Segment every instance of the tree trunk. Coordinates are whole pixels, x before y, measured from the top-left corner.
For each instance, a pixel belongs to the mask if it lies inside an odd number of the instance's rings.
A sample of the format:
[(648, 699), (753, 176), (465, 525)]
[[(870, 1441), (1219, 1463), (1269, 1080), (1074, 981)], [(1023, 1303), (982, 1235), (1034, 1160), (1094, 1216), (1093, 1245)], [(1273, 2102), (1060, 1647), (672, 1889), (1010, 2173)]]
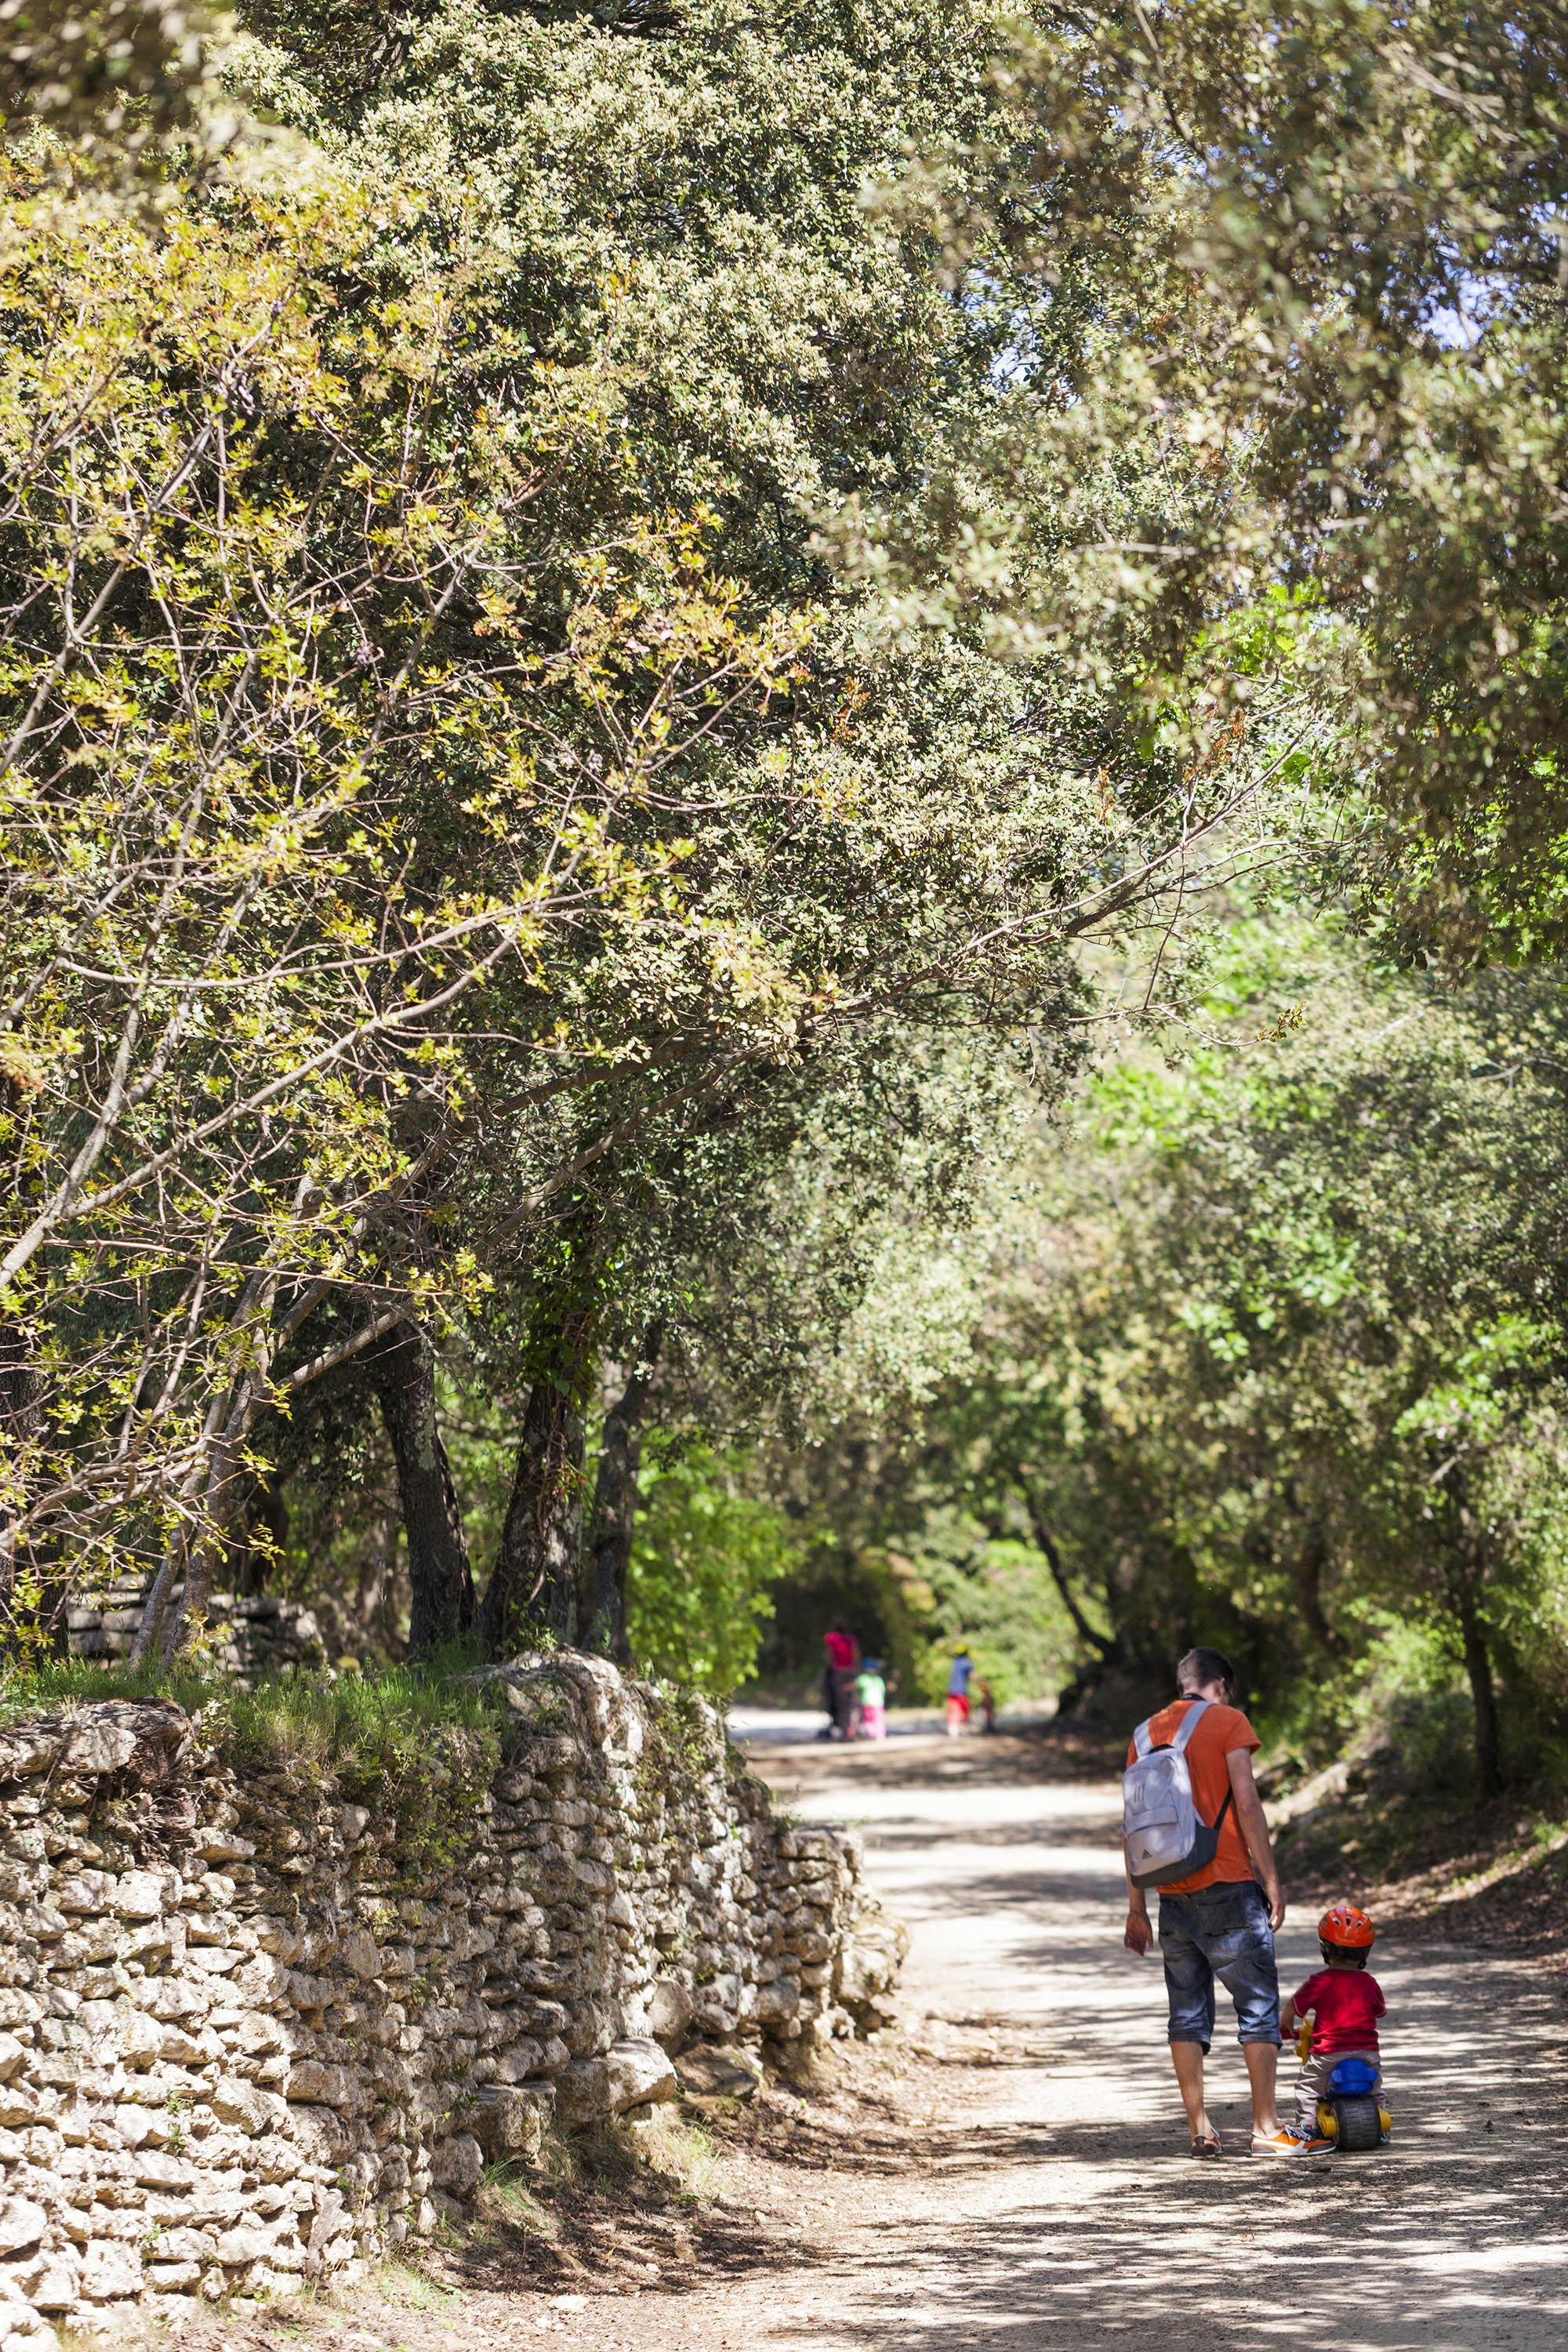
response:
[[(1341, 1654), (1344, 1646), (1328, 1619), (1322, 1601), (1322, 1580), (1330, 1565), (1330, 1554), (1321, 1524), (1304, 1506), (1295, 1479), (1286, 1480), (1283, 1497), (1289, 1512), (1306, 1523), (1306, 1531), (1295, 1561), (1295, 1585), (1301, 1619), (1315, 1642), (1331, 1655)], [(1271, 1548), (1260, 1543), (1259, 1557), (1267, 1563), (1275, 1557)]]
[(1321, 1595), (1322, 1579), (1329, 1563), (1328, 1550), (1321, 1528), (1312, 1528), (1298, 1558), (1296, 1580), (1298, 1598), (1302, 1619), (1314, 1640), (1331, 1655), (1340, 1654), (1343, 1645), (1326, 1616)]
[[(42, 1538), (8, 1543), (0, 1538), (0, 1606), (5, 1620), (0, 1643), (37, 1656), (63, 1660), (69, 1654), (68, 1617), (73, 1585), (68, 1551), (64, 1552), (58, 1535), (50, 1533)], [(0, 1439), (10, 1440), (15, 1463), (24, 1459), (24, 1449), (43, 1432), (43, 1381), (25, 1360), (11, 1366), (12, 1379), (0, 1370)], [(7, 1448), (0, 1444), (0, 1459)]]
[(268, 1571), (284, 1550), (288, 1538), (289, 1516), (282, 1483), (275, 1470), (251, 1478), (237, 1526), (229, 1544), (226, 1574), (228, 1585), (237, 1597), (251, 1599), (262, 1596), (267, 1591)]
[[(44, 1390), (26, 1331), (18, 1321), (0, 1316), (0, 1462), (18, 1483), (18, 1501), (25, 1506), (27, 1482), (26, 1459), (41, 1431)], [(0, 1500), (0, 1614), (5, 1622), (0, 1632), (0, 1644), (12, 1645), (16, 1634), (16, 1613), (19, 1603), (30, 1618), (40, 1579), (33, 1549), (15, 1532), (19, 1511)]]
[(1036, 1544), (1047, 1559), (1047, 1567), (1070, 1621), (1080, 1640), (1102, 1659), (1108, 1657), (1115, 1645), (1092, 1629), (1071, 1591), (1062, 1558), (1042, 1511), (1034, 1497), (1026, 1497), (1026, 1509)]
[(411, 1323), (399, 1326), (393, 1344), (372, 1361), (386, 1428), (395, 1454), (411, 1587), (409, 1655), (417, 1659), (468, 1633), (475, 1621), (475, 1596), (458, 1505), (437, 1416), (434, 1351), (426, 1335)]
[(1070, 1588), (1066, 1568), (1052, 1531), (1037, 1500), (1031, 1495), (1022, 1498), (1037, 1546), (1045, 1556), (1051, 1577), (1076, 1633), (1090, 1654), (1058, 1695), (1057, 1713), (1059, 1719), (1069, 1718), (1112, 1668), (1122, 1662), (1122, 1645), (1119, 1633), (1107, 1639), (1092, 1628)]
[(1502, 1791), (1503, 1779), (1500, 1725), (1493, 1668), (1485, 1624), (1477, 1603), (1485, 1579), (1485, 1530), (1470, 1503), (1468, 1475), (1462, 1463), (1451, 1460), (1438, 1475), (1454, 1515), (1447, 1529), (1447, 1591), (1459, 1628), (1464, 1663), (1472, 1697), (1476, 1761), (1476, 1798), (1478, 1806), (1484, 1806)]
[(395, 1610), (389, 1608), (395, 1547), (395, 1527), (390, 1513), (381, 1513), (374, 1522), (359, 1557), (353, 1609), (354, 1622), (365, 1641), (379, 1640), (388, 1654), (396, 1655), (398, 1649)]
[(174, 1618), (166, 1622), (163, 1633), (163, 1656), (171, 1663), (206, 1626), (208, 1608), (219, 1569), (232, 1560), (232, 1528), (240, 1509), (248, 1475), (238, 1454), (251, 1425), (242, 1400), (233, 1414), (234, 1429), (226, 1430), (213, 1449), (203, 1503), (203, 1518), (194, 1540), (187, 1540), (184, 1554), (184, 1591)]
[(1467, 1579), (1458, 1582), (1456, 1597), (1467, 1674), (1470, 1686), (1474, 1714), (1478, 1804), (1484, 1805), (1501, 1792), (1503, 1781), (1500, 1717), (1492, 1664), (1484, 1624), (1477, 1612), (1474, 1588)]
[(626, 1629), (627, 1580), (636, 1519), (641, 1428), (662, 1335), (657, 1326), (644, 1339), (642, 1357), (605, 1420), (589, 1529), (587, 1569), (588, 1581), (581, 1635), (583, 1646), (626, 1664), (632, 1661)]
[(496, 1561), (487, 1588), (479, 1618), (481, 1644), (488, 1658), (507, 1657), (542, 1632), (569, 1645), (577, 1638), (580, 1606), (579, 1582), (584, 1439), (583, 1415), (575, 1390), (547, 1377), (533, 1383), (525, 1412), (514, 1478)]
[[(0, 1467), (16, 1486), (18, 1504), (25, 1505), (28, 1479), (26, 1457), (43, 1429), (44, 1386), (30, 1333), (20, 1318), (0, 1314)], [(13, 1634), (18, 1576), (29, 1582), (32, 1565), (25, 1540), (16, 1534), (19, 1510), (0, 1499), (0, 1613), (5, 1621), (0, 1642), (8, 1642)], [(0, 1073), (0, 1110), (15, 1114), (23, 1103), (25, 1088), (21, 1077)]]

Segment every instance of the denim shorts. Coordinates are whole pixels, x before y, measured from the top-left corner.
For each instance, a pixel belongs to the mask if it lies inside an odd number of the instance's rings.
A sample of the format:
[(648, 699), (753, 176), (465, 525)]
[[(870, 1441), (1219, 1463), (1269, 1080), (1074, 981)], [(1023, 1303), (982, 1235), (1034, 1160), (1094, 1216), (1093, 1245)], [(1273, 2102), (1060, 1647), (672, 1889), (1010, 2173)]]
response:
[(1239, 2042), (1279, 2044), (1279, 1992), (1274, 1937), (1263, 1893), (1254, 1882), (1220, 1882), (1186, 1895), (1160, 1895), (1159, 1934), (1168, 1995), (1170, 2042), (1199, 2042), (1206, 2054), (1212, 2040), (1215, 2012), (1215, 1979), (1225, 1986), (1237, 2008)]

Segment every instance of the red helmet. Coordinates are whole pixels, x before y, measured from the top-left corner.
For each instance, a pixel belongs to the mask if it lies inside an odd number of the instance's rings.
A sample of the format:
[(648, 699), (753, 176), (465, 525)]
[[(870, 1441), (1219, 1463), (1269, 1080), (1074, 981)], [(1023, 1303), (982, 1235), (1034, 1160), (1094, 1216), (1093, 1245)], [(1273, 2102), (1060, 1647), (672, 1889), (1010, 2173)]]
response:
[(1331, 1906), (1320, 1920), (1318, 1931), (1321, 1942), (1346, 1949), (1369, 1949), (1374, 1942), (1376, 1931), (1369, 1916), (1357, 1906), (1342, 1901)]

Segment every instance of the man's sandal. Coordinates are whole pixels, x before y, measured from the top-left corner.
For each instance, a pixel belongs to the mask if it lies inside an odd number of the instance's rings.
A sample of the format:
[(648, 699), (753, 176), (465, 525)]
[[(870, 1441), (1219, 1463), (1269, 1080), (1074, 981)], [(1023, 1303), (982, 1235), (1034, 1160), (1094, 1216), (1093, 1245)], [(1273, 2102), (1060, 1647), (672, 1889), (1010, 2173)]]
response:
[(1218, 2134), (1211, 2131), (1193, 2137), (1188, 2153), (1194, 2158), (1213, 2159), (1220, 2158), (1224, 2153)]

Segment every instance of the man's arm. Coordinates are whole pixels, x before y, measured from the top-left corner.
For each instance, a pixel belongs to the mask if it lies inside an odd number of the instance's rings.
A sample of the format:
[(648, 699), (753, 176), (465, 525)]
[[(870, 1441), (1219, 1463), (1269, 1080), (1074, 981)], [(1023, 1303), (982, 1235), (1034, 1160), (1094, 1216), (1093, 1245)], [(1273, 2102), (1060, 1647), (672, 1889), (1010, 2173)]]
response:
[(1127, 1874), (1128, 1896), (1128, 1915), (1124, 1933), (1124, 1947), (1141, 1957), (1147, 1953), (1152, 1940), (1152, 1931), (1144, 1891), (1133, 1885), (1124, 1845), (1124, 1869)]
[(1270, 1925), (1277, 1931), (1283, 1925), (1286, 1910), (1264, 1810), (1256, 1786), (1250, 1751), (1241, 1748), (1230, 1750), (1226, 1759), (1238, 1829), (1268, 1902)]

